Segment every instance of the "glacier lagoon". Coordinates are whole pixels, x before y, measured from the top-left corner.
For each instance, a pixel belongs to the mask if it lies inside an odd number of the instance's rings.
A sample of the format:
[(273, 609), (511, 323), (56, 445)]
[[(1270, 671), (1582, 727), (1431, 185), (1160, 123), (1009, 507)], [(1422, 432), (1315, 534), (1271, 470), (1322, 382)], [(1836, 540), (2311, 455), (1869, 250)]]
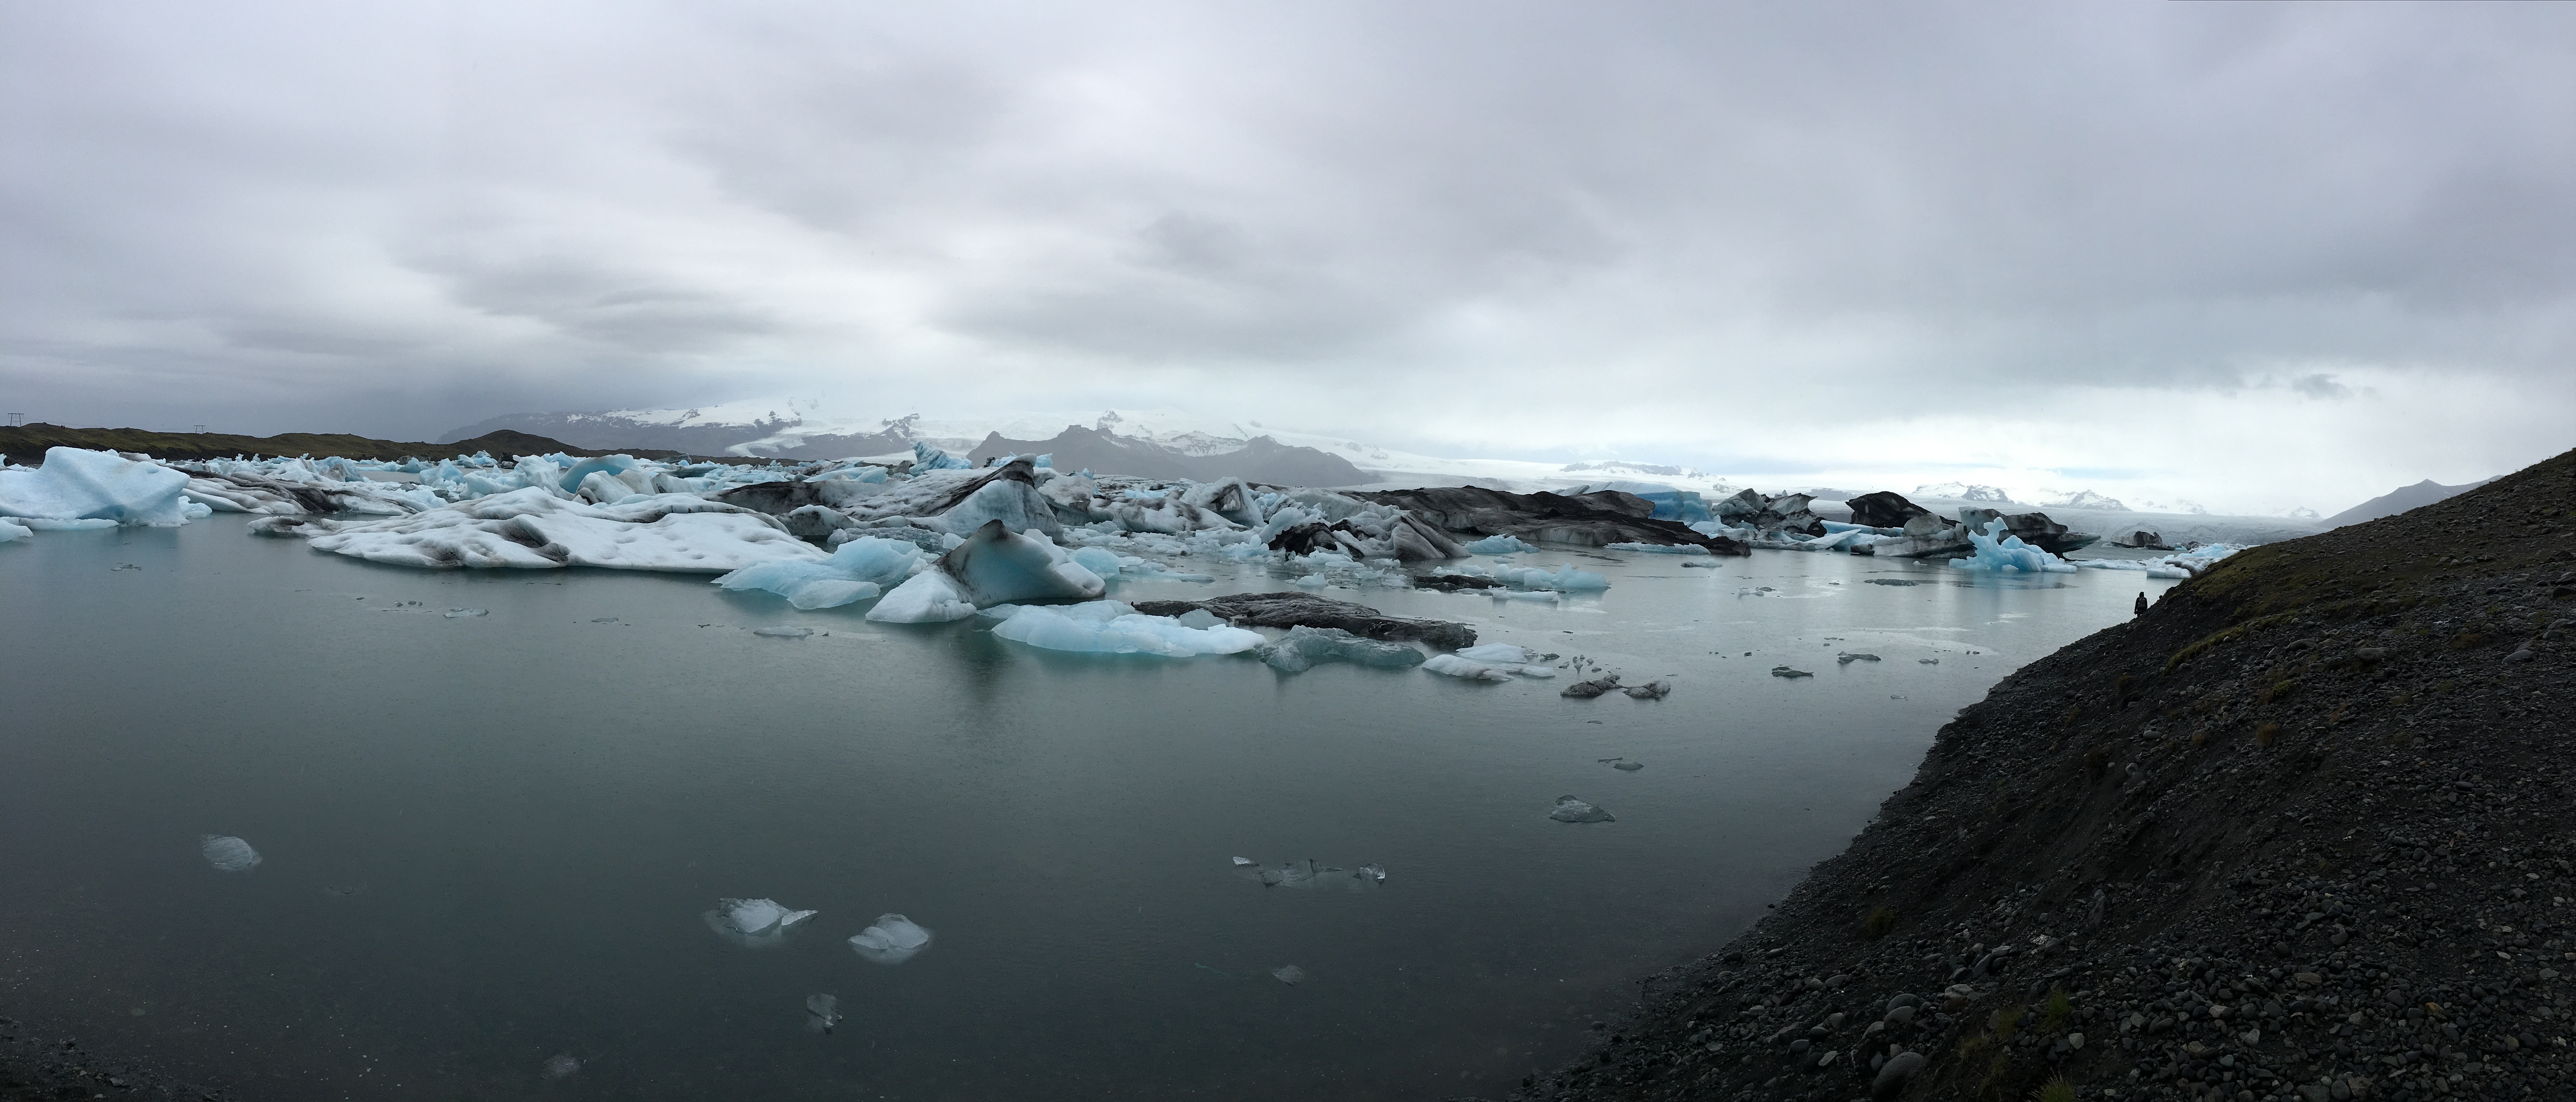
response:
[[(8, 735), (0, 738), (0, 841), (11, 869), (0, 910), (13, 1011), (99, 1051), (146, 1057), (259, 1097), (1414, 1098), (1503, 1093), (1523, 1075), (1571, 1057), (1653, 972), (1718, 946), (1850, 837), (1910, 774), (1937, 726), (2015, 666), (2128, 615), (2134, 595), (2174, 584), (2129, 573), (1998, 575), (1906, 561), (1773, 552), (1690, 567), (1676, 557), (1550, 546), (1512, 561), (1602, 573), (1611, 587), (1550, 602), (1383, 588), (1327, 590), (1390, 613), (1468, 622), (1483, 636), (1676, 686), (1665, 700), (1560, 698), (1577, 673), (1493, 683), (1333, 663), (1286, 675), (1247, 657), (1098, 656), (1040, 650), (995, 637), (989, 618), (919, 626), (866, 622), (865, 604), (810, 612), (689, 577), (596, 570), (424, 572), (332, 556), (216, 518), (177, 528), (53, 532), (0, 547)], [(1290, 567), (1194, 560), (1214, 582), (1120, 580), (1108, 596), (1131, 601), (1291, 589)], [(764, 899), (819, 912), (758, 947), (714, 935), (700, 916), (723, 899)], [(894, 967), (854, 952), (849, 940), (894, 914), (937, 934)], [(1304, 859), (1386, 878), (1268, 886), (1232, 865), (1238, 855), (1270, 867)], [(207, 836), (240, 838), (260, 860), (231, 872), (209, 865)], [(1550, 819), (1565, 794), (1615, 815), (1597, 824)], [(828, 1033), (807, 1028), (819, 992), (846, 1018)]]

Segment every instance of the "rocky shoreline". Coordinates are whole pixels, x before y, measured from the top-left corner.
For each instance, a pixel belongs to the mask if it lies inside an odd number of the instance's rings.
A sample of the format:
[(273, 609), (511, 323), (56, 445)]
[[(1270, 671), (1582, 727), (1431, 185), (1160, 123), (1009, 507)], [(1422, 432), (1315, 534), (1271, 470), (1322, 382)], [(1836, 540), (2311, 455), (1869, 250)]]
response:
[(2016, 672), (1942, 729), (1916, 776), (1842, 854), (1823, 863), (1763, 921), (1710, 956), (1647, 978), (1640, 1007), (1575, 1065), (1525, 1080), (1513, 1098), (1557, 1102), (1705, 1099), (2173, 1099), (2280, 1100), (2576, 1099), (2576, 659), (2576, 451), (2430, 507), (2239, 554), (2138, 615)]
[(182, 1080), (152, 1066), (93, 1053), (81, 1046), (76, 1038), (50, 1038), (33, 1035), (21, 1021), (0, 1016), (0, 1102), (62, 1102), (75, 1099), (131, 1099), (158, 1102), (227, 1102), (235, 1096), (227, 1090)]

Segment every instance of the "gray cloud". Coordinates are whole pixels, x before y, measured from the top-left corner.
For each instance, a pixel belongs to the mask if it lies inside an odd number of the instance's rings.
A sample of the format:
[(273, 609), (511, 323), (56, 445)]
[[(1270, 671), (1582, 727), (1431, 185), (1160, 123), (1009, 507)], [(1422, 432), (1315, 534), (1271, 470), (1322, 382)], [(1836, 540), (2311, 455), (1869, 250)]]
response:
[[(205, 11), (21, 5), (0, 13), (1, 388), (55, 420), (222, 420), (256, 432), (332, 424), (416, 436), (510, 409), (682, 404), (830, 388), (903, 412), (1024, 402), (1044, 408), (1180, 404), (1428, 449), (1614, 454), (1766, 469), (1800, 461), (1819, 432), (1863, 432), (1897, 457), (1941, 418), (2016, 425), (2020, 451), (1942, 460), (2076, 470), (2136, 465), (2137, 420), (2268, 425), (2264, 438), (2356, 480), (2477, 477), (2566, 445), (2538, 409), (2567, 408), (2576, 341), (2576, 14), (2558, 6), (1692, 5), (1604, 10), (1537, 4), (856, 8), (813, 4), (338, 7), (282, 1)], [(2353, 430), (2405, 404), (2414, 442), (2356, 450)], [(2504, 411), (2470, 397), (2519, 391)]]

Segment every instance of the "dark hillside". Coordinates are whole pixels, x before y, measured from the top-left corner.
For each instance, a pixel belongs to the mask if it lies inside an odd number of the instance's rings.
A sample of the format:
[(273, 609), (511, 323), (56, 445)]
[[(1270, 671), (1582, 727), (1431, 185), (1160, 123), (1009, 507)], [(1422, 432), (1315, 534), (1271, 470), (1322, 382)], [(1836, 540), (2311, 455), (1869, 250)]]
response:
[(1529, 1080), (1518, 1097), (1560, 1099), (2291, 1099), (2576, 1098), (2576, 630), (2576, 452), (2431, 506), (2236, 555), (2142, 613), (2016, 672), (1942, 729), (1918, 773), (1844, 853), (1822, 864), (1764, 921), (1716, 953), (1648, 980), (1642, 1009), (1577, 1066)]
[[(571, 447), (548, 438), (503, 429), (450, 444), (388, 441), (349, 434), (290, 433), (266, 437), (200, 433), (168, 433), (128, 428), (70, 428), (40, 422), (23, 426), (0, 427), (0, 454), (17, 463), (36, 466), (46, 448), (59, 446), (140, 453), (166, 460), (198, 460), (239, 456), (339, 456), (354, 459), (398, 460), (412, 457), (439, 459), (487, 451), (496, 456), (565, 453), (577, 456), (605, 456), (612, 451)], [(671, 459), (680, 453), (652, 450), (616, 449), (639, 458)]]

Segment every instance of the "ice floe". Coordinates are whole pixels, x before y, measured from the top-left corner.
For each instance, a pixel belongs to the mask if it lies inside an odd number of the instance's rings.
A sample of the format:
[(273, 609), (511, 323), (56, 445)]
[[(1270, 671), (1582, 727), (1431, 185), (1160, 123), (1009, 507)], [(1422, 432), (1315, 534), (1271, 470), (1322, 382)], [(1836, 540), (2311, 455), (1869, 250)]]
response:
[(924, 950), (932, 940), (932, 932), (897, 912), (879, 915), (874, 924), (848, 939), (848, 943), (857, 954), (875, 963), (887, 965), (901, 964)]
[(208, 834), (201, 837), (201, 854), (211, 867), (218, 871), (229, 872), (245, 871), (259, 865), (263, 859), (247, 842), (238, 837)]
[(1465, 679), (1497, 682), (1513, 680), (1516, 676), (1545, 679), (1555, 677), (1556, 669), (1546, 664), (1546, 658), (1525, 648), (1509, 644), (1488, 644), (1464, 648), (1451, 654), (1436, 655), (1421, 665), (1426, 672)]
[(1064, 606), (1025, 605), (1007, 608), (1007, 617), (992, 629), (995, 636), (1046, 649), (1098, 654), (1145, 654), (1172, 657), (1233, 654), (1263, 646), (1265, 640), (1258, 632), (1217, 623), (1202, 627), (1186, 626), (1173, 617), (1140, 614), (1123, 601), (1103, 600)]
[(1271, 974), (1274, 978), (1285, 984), (1293, 986), (1301, 984), (1306, 977), (1305, 971), (1297, 965), (1289, 964), (1273, 970)]
[[(1322, 662), (1342, 662), (1380, 668), (1402, 668), (1425, 663), (1424, 653), (1409, 645), (1366, 638), (1341, 629), (1297, 626), (1277, 641), (1258, 647), (1259, 657), (1272, 667), (1289, 673), (1302, 672)], [(1216, 622), (1216, 617), (1202, 609), (1189, 613)]]
[(745, 899), (727, 898), (719, 900), (716, 908), (703, 913), (702, 918), (711, 930), (735, 944), (750, 948), (772, 947), (783, 942), (786, 931), (820, 913), (813, 910), (795, 910), (785, 907), (770, 899)]
[(2168, 555), (2136, 560), (2114, 559), (2094, 559), (2076, 560), (2072, 565), (2081, 569), (2143, 572), (2151, 578), (2182, 580), (2197, 576), (2224, 559), (2244, 548), (2224, 544), (2211, 544)]
[(1538, 551), (1537, 547), (1510, 535), (1492, 535), (1462, 545), (1462, 549), (1477, 555), (1502, 555)]

